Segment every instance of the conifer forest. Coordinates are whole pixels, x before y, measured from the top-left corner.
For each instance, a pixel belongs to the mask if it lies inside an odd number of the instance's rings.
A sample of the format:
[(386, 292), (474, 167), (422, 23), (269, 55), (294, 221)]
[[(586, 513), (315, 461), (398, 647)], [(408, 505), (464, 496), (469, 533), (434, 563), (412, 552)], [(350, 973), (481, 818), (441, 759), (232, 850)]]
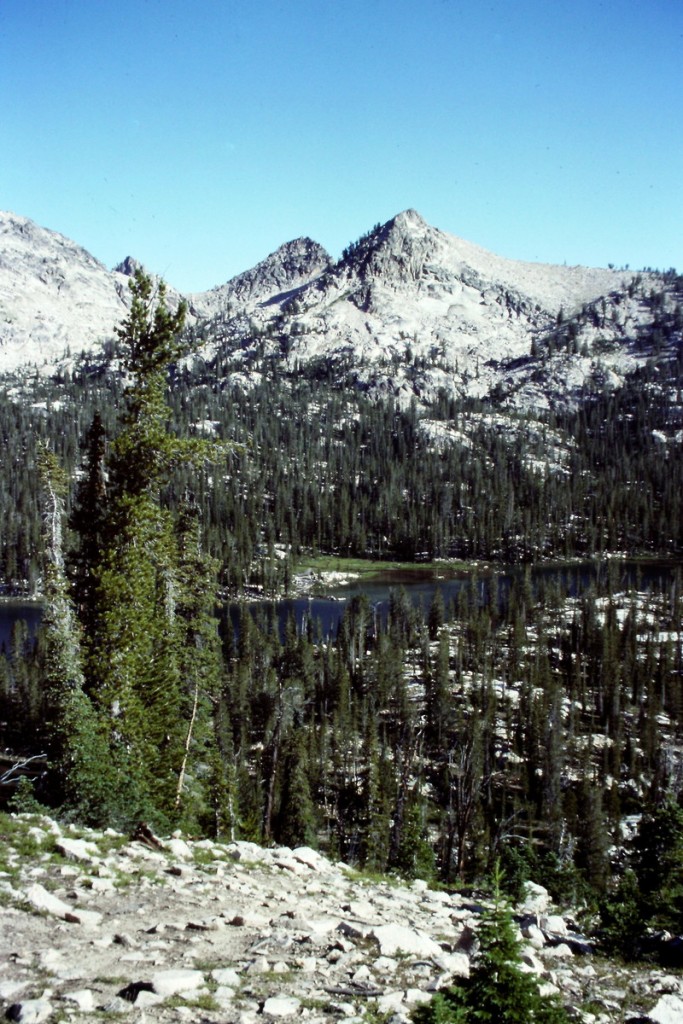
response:
[[(546, 412), (512, 412), (495, 399), (439, 397), (428, 406), (375, 398), (339, 383), (322, 360), (285, 374), (279, 362), (262, 357), (259, 379), (249, 389), (232, 382), (230, 359), (187, 360), (196, 339), (143, 273), (136, 273), (132, 307), (104, 364), (81, 363), (73, 373), (29, 379), (0, 393), (0, 431), (5, 455), (0, 480), (0, 577), (6, 595), (41, 593), (45, 608), (37, 633), (20, 622), (0, 655), (0, 745), (8, 764), (40, 756), (24, 785), (3, 788), (4, 799), (37, 801), (85, 824), (131, 829), (137, 825), (292, 846), (311, 845), (371, 872), (393, 872), (450, 886), (479, 885), (499, 863), (511, 895), (530, 877), (543, 882), (557, 901), (598, 911), (604, 948), (641, 953), (648, 927), (683, 933), (683, 445), (662, 446), (661, 432), (682, 431), (683, 352), (644, 365), (625, 385)], [(457, 598), (445, 600), (439, 588), (427, 607), (396, 585), (381, 616), (363, 593), (346, 600), (338, 627), (326, 632), (315, 619), (280, 621), (271, 602), (295, 591), (302, 564), (322, 556), (413, 563), (463, 577)], [(465, 440), (439, 445), (419, 425), (426, 418)], [(582, 585), (570, 571), (535, 575), (534, 566), (581, 566)], [(678, 402), (661, 399), (664, 376)]]

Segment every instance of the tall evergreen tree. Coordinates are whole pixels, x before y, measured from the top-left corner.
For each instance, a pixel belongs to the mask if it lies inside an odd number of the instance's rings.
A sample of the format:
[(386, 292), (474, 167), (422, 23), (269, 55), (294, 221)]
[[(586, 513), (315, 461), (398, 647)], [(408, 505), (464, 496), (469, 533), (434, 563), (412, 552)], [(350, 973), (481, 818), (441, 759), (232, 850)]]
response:
[[(77, 486), (74, 504), (68, 524), (77, 536), (77, 544), (69, 559), (73, 598), (85, 637), (93, 636), (97, 629), (98, 604), (97, 569), (105, 539), (104, 535), (107, 519), (107, 496), (105, 458), (105, 430), (100, 413), (96, 411), (83, 443), (86, 457), (82, 476)], [(90, 680), (89, 665), (84, 666), (87, 686)]]
[(65, 572), (62, 539), (66, 477), (51, 450), (43, 448), (40, 453), (39, 465), (44, 495), (44, 580), (45, 606), (43, 625), (45, 641), (44, 682), (51, 724), (49, 735), (49, 757), (51, 765), (51, 798), (61, 803), (87, 821), (97, 824), (101, 819), (101, 808), (116, 798), (110, 789), (111, 780), (106, 745), (98, 717), (84, 689), (80, 628), (71, 604)]
[(304, 731), (302, 727), (295, 727), (290, 732), (286, 746), (281, 798), (277, 824), (277, 838), (283, 844), (292, 847), (303, 845), (317, 847), (317, 833), (314, 807), (310, 789)]
[[(181, 714), (185, 730), (183, 757), (176, 790), (175, 810), (191, 821), (198, 819), (213, 832), (235, 838), (238, 816), (234, 759), (226, 706), (221, 701), (223, 668), (221, 646), (215, 610), (217, 564), (202, 551), (200, 510), (193, 497), (189, 494), (180, 505), (176, 529), (178, 546), (178, 592), (177, 615), (180, 634), (179, 663), (181, 682)], [(204, 792), (195, 767), (203, 767), (204, 778), (209, 765), (208, 792)], [(208, 812), (210, 823), (205, 820)]]
[(186, 314), (183, 303), (174, 313), (167, 308), (163, 283), (155, 291), (152, 279), (139, 270), (131, 283), (131, 311), (119, 330), (123, 365), (128, 376), (125, 410), (121, 427), (111, 449), (111, 502), (104, 530), (104, 548), (96, 568), (98, 612), (93, 635), (88, 638), (90, 663), (97, 668), (92, 682), (93, 698), (101, 716), (108, 720), (111, 761), (130, 816), (168, 821), (178, 816), (199, 705), (198, 691), (189, 683), (190, 695), (184, 692), (182, 645), (187, 639), (187, 623), (179, 613), (183, 600), (178, 539), (171, 513), (162, 504), (160, 490), (176, 467), (208, 456), (211, 447), (203, 441), (174, 437), (169, 431), (166, 399), (168, 367), (182, 355), (180, 336)]

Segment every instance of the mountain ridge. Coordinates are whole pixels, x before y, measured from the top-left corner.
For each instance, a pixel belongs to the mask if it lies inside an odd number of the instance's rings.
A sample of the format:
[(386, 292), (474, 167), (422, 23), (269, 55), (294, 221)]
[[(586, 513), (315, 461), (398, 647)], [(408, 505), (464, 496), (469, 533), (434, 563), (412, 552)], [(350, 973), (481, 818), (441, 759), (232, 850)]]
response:
[[(259, 354), (281, 360), (286, 371), (325, 359), (354, 386), (405, 400), (431, 400), (439, 391), (480, 397), (503, 390), (514, 403), (547, 403), (546, 391), (556, 392), (558, 379), (569, 383), (573, 392), (609, 380), (616, 386), (649, 355), (639, 343), (653, 318), (647, 299), (648, 290), (666, 290), (662, 274), (530, 263), (499, 256), (428, 224), (416, 210), (407, 209), (350, 244), (336, 263), (319, 243), (305, 236), (285, 243), (252, 268), (207, 291), (183, 295), (168, 286), (170, 304), (187, 298), (190, 324), (202, 341), (197, 347), (204, 361), (227, 357), (236, 372), (251, 373)], [(68, 350), (100, 353), (128, 308), (128, 279), (139, 263), (130, 256), (111, 271), (76, 243), (21, 216), (0, 213), (0, 372), (14, 372), (31, 363), (51, 373)], [(562, 356), (545, 360), (542, 373), (528, 362), (541, 351), (559, 347)], [(673, 292), (662, 301), (672, 311), (678, 300)]]

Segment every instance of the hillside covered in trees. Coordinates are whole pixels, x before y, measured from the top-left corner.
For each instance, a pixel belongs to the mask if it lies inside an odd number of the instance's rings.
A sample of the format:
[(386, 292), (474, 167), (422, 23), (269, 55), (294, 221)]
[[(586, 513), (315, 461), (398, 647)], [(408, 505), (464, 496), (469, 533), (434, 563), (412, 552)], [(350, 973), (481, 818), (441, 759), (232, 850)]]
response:
[[(157, 827), (294, 845), (307, 842), (364, 868), (430, 878), (451, 886), (480, 881), (500, 859), (511, 890), (527, 877), (542, 877), (557, 900), (601, 907), (606, 943), (627, 934), (631, 952), (645, 949), (648, 925), (682, 931), (680, 891), (683, 694), (681, 578), (681, 352), (673, 320), (658, 350), (620, 386), (534, 413), (511, 408), (502, 392), (480, 399), (441, 393), (428, 402), (384, 400), (340, 381), (323, 359), (289, 369), (262, 350), (255, 381), (239, 383), (245, 360), (226, 351), (205, 362), (188, 356), (198, 339), (180, 331), (185, 311), (156, 302), (150, 278), (136, 274), (130, 311), (105, 362), (82, 361), (69, 373), (11, 380), (0, 401), (0, 421), (6, 453), (0, 485), (1, 575), (7, 592), (43, 592), (46, 604), (43, 628), (35, 639), (20, 627), (0, 663), (0, 744), (18, 758), (48, 752), (48, 765), (34, 795), (87, 823), (130, 828), (143, 819)], [(220, 597), (274, 596), (291, 590), (300, 558), (314, 554), (468, 563), (489, 581), (462, 589), (458, 603), (419, 609), (397, 588), (385, 620), (361, 596), (348, 602), (337, 634), (323, 637), (313, 620), (302, 633), (291, 621), (283, 631), (265, 603), (242, 606), (238, 626), (218, 614)], [(579, 593), (561, 580), (540, 587), (525, 568), (547, 559), (602, 565), (592, 586)], [(666, 570), (647, 587), (606, 556), (667, 559)], [(512, 586), (500, 593), (496, 572), (518, 567)], [(626, 930), (619, 906), (633, 914)]]

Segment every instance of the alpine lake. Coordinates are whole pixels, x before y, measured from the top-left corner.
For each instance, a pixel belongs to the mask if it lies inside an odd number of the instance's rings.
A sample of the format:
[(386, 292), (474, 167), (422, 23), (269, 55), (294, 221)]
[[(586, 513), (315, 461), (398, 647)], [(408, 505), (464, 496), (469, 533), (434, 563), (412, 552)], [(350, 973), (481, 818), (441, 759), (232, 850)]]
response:
[[(504, 612), (511, 587), (529, 584), (535, 600), (542, 602), (550, 591), (559, 591), (575, 598), (593, 586), (608, 587), (614, 592), (630, 589), (660, 591), (673, 585), (683, 566), (680, 559), (609, 559), (582, 563), (503, 567), (481, 565), (455, 569), (447, 564), (382, 569), (353, 578), (353, 572), (333, 574), (333, 582), (326, 582), (326, 573), (308, 573), (305, 582), (310, 591), (285, 598), (268, 599), (252, 594), (247, 601), (226, 601), (218, 609), (224, 624), (231, 623), (236, 632), (239, 627), (239, 617), (245, 607), (259, 621), (284, 634), (287, 623), (293, 619), (299, 631), (311, 630), (314, 636), (324, 639), (335, 636), (346, 609), (353, 599), (362, 596), (366, 598), (378, 622), (385, 622), (393, 595), (402, 590), (411, 603), (426, 613), (440, 590), (447, 619), (456, 612), (464, 591), (469, 601), (474, 595), (479, 604), (498, 603), (500, 612)], [(9, 652), (17, 623), (25, 622), (30, 638), (35, 635), (42, 617), (41, 600), (13, 597), (0, 598), (0, 651)], [(338, 576), (345, 576), (347, 582), (339, 582)]]

